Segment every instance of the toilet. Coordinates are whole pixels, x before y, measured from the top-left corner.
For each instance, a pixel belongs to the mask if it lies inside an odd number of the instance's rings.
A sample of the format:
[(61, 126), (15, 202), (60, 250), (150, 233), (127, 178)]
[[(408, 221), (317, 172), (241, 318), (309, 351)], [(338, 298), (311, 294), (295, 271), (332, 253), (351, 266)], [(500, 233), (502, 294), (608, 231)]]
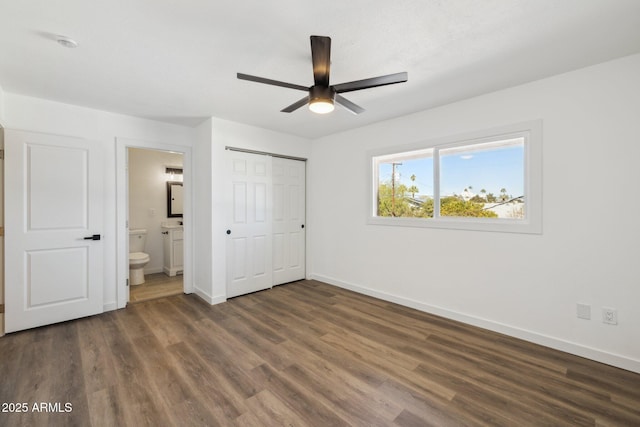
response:
[(129, 277), (130, 285), (139, 285), (145, 283), (144, 272), (144, 267), (150, 260), (150, 256), (144, 252), (147, 232), (145, 229), (131, 229), (129, 232)]

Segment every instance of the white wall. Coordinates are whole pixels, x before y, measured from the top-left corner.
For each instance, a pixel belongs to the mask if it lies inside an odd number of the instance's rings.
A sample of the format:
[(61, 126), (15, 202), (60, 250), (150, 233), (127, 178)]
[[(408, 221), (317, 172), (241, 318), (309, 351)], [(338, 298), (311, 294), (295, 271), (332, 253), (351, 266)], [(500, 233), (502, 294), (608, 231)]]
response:
[[(313, 141), (309, 186), (308, 226), (312, 277), (334, 284), (505, 333), (640, 372), (640, 265), (638, 255), (640, 198), (638, 194), (640, 147), (639, 129), (640, 103), (640, 54), (599, 65)], [(520, 122), (535, 119), (543, 119), (543, 235), (480, 232), (367, 225), (367, 151)], [(619, 325), (602, 324), (602, 307), (618, 308)], [(592, 320), (576, 319), (577, 302), (592, 304)]]
[(197, 127), (195, 141), (193, 147), (193, 166), (197, 173), (193, 175), (193, 207), (194, 235), (193, 253), (194, 259), (194, 292), (209, 303), (215, 303), (225, 301), (224, 297), (215, 301), (212, 296), (212, 273), (213, 269), (212, 254), (212, 161), (211, 153), (212, 131), (212, 121), (209, 119)]
[(161, 143), (185, 146), (191, 146), (195, 135), (194, 130), (190, 128), (127, 116), (20, 95), (5, 92), (5, 124), (6, 128), (80, 137), (95, 141), (103, 146), (106, 176), (104, 189), (105, 211), (104, 237), (103, 241), (105, 257), (104, 301), (106, 310), (117, 308), (116, 282), (116, 146), (115, 137), (141, 140), (156, 141)]
[(151, 260), (145, 267), (145, 274), (158, 273), (162, 272), (164, 264), (163, 249), (163, 240), (161, 224), (165, 222), (176, 222), (183, 218), (169, 218), (167, 210), (167, 191), (166, 184), (168, 180), (165, 170), (167, 166), (183, 166), (183, 154), (163, 151), (134, 148), (128, 148), (129, 203), (129, 229), (147, 229), (145, 252), (149, 254)]
[[(211, 287), (203, 290), (207, 300), (213, 303), (226, 300), (226, 240), (227, 236), (225, 232), (229, 225), (226, 216), (227, 212), (225, 171), (227, 167), (225, 146), (227, 146), (305, 158), (309, 158), (311, 147), (310, 141), (302, 138), (216, 118), (211, 118), (211, 179), (212, 239), (211, 243), (212, 257), (212, 276)], [(307, 198), (314, 196), (307, 194)], [(199, 203), (206, 202), (202, 199)]]
[(5, 93), (0, 85), (0, 126), (4, 126), (5, 120)]

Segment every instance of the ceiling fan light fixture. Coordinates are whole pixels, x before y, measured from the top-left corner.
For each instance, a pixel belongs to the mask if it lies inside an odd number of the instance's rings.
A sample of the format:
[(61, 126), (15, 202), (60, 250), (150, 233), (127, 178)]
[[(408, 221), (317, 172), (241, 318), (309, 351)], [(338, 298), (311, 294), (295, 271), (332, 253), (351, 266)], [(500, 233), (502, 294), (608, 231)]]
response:
[(329, 113), (333, 111), (335, 107), (332, 99), (316, 99), (309, 102), (309, 110), (315, 113), (320, 114), (325, 114)]
[(334, 109), (334, 104), (335, 92), (328, 86), (313, 85), (309, 90), (309, 110), (318, 114), (326, 114), (332, 112)]

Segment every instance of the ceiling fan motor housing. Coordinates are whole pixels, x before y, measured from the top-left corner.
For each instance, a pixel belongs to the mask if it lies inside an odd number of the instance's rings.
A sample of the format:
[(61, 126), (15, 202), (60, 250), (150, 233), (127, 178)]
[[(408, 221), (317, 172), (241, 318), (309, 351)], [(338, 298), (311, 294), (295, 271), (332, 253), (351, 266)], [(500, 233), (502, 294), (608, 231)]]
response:
[(317, 100), (328, 101), (333, 103), (335, 98), (336, 92), (331, 87), (315, 85), (309, 88), (309, 102), (319, 101)]

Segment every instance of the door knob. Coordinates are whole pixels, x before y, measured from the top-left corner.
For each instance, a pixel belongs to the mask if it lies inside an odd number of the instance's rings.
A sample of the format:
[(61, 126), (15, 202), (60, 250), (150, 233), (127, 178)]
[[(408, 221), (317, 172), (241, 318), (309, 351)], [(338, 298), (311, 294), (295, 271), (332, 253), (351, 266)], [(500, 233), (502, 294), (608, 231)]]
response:
[(301, 228), (304, 229), (305, 227), (304, 223), (303, 225), (302, 223)]
[(231, 230), (227, 229), (229, 230), (226, 230), (226, 234), (229, 235), (231, 234)]
[(101, 239), (101, 235), (99, 234), (94, 234), (94, 235), (86, 237), (84, 237), (84, 240), (99, 240)]

